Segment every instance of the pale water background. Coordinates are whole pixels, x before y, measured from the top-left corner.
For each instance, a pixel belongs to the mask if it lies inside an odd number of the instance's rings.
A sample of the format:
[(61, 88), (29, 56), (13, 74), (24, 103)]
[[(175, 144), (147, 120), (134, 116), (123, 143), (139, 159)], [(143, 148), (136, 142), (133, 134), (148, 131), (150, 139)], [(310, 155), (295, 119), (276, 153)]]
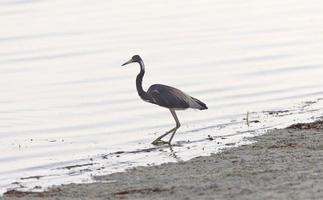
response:
[[(321, 0), (273, 0), (269, 1), (255, 0), (203, 0), (199, 1), (181, 0), (176, 1), (120, 0), (60, 0), (56, 1), (42, 0), (0, 0), (0, 153), (0, 192), (9, 188), (38, 189), (55, 184), (91, 181), (91, 176), (119, 171), (134, 166), (178, 161), (217, 152), (221, 149), (248, 143), (245, 138), (262, 133), (268, 129), (284, 127), (295, 122), (311, 121), (322, 115), (323, 79), (323, 4)], [(140, 54), (146, 63), (146, 74), (144, 78), (144, 88), (148, 88), (151, 84), (158, 83), (174, 86), (207, 103), (209, 110), (177, 112), (182, 125), (174, 139), (175, 145), (172, 150), (166, 147), (154, 149), (150, 142), (159, 135), (175, 125), (169, 110), (141, 101), (135, 89), (135, 78), (140, 68), (135, 63), (122, 69), (121, 64), (130, 59), (133, 54)], [(249, 127), (244, 119), (249, 111)]]

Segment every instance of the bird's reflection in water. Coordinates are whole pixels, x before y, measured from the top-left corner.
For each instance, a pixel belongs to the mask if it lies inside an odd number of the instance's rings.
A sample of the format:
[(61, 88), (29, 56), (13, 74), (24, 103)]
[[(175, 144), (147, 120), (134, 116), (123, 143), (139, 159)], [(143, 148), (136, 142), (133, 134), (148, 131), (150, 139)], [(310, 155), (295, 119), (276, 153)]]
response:
[(183, 160), (176, 154), (176, 150), (175, 152), (172, 145), (169, 145), (169, 147), (171, 154), (170, 152), (169, 156), (174, 158), (177, 162), (182, 162)]

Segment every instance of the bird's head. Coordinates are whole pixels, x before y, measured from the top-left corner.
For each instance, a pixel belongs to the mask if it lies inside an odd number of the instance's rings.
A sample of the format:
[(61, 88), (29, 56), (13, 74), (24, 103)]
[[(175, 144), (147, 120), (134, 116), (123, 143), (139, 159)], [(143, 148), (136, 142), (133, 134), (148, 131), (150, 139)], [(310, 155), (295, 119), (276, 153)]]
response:
[(141, 57), (138, 55), (134, 55), (130, 60), (123, 64), (121, 65), (123, 66), (134, 62), (138, 62), (142, 61)]

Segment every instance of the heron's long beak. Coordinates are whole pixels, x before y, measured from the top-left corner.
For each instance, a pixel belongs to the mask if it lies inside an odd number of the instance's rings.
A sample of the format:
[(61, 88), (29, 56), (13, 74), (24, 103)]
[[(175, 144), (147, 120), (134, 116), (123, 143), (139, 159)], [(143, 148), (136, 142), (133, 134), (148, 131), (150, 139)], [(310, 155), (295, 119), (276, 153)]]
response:
[(131, 59), (125, 63), (120, 66), (122, 66), (132, 63), (134, 61)]

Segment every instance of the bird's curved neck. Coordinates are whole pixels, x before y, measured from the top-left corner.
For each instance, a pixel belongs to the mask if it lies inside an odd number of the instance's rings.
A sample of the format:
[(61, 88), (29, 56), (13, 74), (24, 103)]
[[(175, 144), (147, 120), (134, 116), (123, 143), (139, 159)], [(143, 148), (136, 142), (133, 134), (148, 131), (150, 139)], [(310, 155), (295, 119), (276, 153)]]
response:
[(142, 83), (143, 77), (145, 73), (145, 67), (143, 62), (142, 60), (138, 62), (140, 66), (140, 72), (137, 76), (136, 81), (136, 86), (138, 94), (142, 99), (147, 101), (148, 99), (149, 101), (149, 98), (147, 94), (148, 93), (143, 90)]

